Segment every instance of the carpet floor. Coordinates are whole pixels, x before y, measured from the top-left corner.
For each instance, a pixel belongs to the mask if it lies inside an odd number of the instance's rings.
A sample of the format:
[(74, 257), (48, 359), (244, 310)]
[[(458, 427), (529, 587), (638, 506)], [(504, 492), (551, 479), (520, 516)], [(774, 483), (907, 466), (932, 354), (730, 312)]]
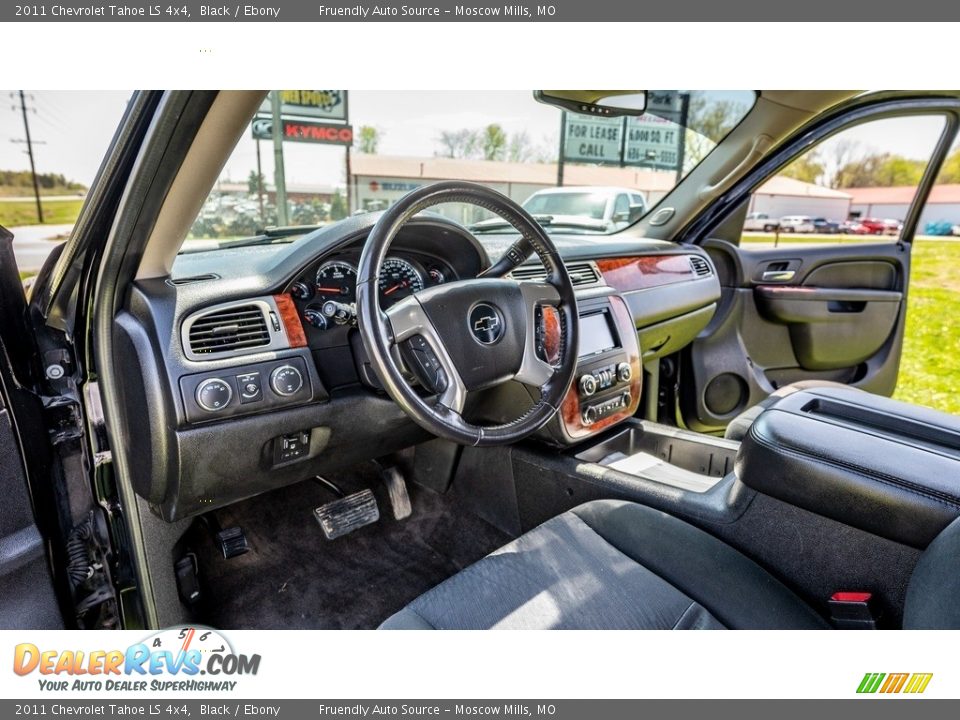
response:
[(372, 629), (419, 595), (509, 541), (510, 537), (482, 520), (460, 509), (455, 498), (414, 486), (409, 487), (414, 514), (402, 521), (394, 520), (386, 492), (372, 464), (337, 476), (327, 476), (349, 494), (366, 487), (375, 491), (381, 520), (335, 540), (327, 541), (313, 515), (313, 509), (337, 498), (332, 491), (311, 480), (249, 499), (219, 511), (216, 516), (223, 527), (238, 525), (244, 529), (251, 551), (228, 561), (222, 558), (209, 532), (198, 525), (192, 532), (190, 545), (198, 556), (203, 597), (197, 608), (197, 622), (224, 629)]

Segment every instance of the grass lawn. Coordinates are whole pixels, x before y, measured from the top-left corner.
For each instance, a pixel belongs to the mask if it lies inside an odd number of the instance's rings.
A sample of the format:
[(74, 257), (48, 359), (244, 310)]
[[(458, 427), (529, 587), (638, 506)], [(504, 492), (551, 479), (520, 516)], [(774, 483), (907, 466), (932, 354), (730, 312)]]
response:
[[(38, 224), (37, 219), (36, 207), (33, 201), (0, 202), (0, 225), (7, 227), (13, 227)], [(44, 216), (44, 224), (66, 224), (75, 222), (78, 216), (83, 203), (82, 199), (70, 200), (50, 200), (42, 201)]]
[[(908, 298), (905, 342), (895, 398), (960, 415), (960, 241), (921, 239), (914, 242), (910, 286)], [(826, 236), (821, 242), (861, 243), (874, 242), (879, 238), (837, 237)], [(743, 238), (743, 244), (761, 243), (772, 244), (773, 235), (750, 235)], [(780, 237), (780, 245), (810, 243), (811, 237)]]

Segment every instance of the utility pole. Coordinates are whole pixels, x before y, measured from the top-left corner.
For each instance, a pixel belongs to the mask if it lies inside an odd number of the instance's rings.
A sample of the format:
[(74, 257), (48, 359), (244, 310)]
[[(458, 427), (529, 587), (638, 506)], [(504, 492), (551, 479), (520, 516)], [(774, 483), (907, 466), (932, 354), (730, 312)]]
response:
[(22, 113), (27, 149), (30, 165), (38, 218), (40, 224), (44, 223), (43, 213), (39, 190), (39, 186), (35, 166), (33, 150), (33, 144), (30, 132), (26, 102), (24, 91), (19, 91), (20, 108)]
[(257, 192), (259, 208), (259, 214), (261, 229), (266, 227), (266, 223), (264, 203), (263, 180), (261, 160), (261, 155), (260, 140), (256, 138), (256, 158), (257, 164), (256, 168), (257, 176)]
[(283, 150), (283, 126), (280, 95), (278, 90), (273, 90), (271, 94), (272, 124), (272, 132), (274, 151), (274, 159), (276, 202), (278, 226), (283, 227), (289, 226)]

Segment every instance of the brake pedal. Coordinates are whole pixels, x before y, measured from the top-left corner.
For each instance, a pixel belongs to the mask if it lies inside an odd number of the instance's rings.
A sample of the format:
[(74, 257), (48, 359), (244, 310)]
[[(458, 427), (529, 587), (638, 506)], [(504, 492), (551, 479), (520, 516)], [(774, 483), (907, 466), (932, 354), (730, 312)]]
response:
[(314, 514), (327, 540), (333, 540), (369, 524), (377, 522), (380, 516), (376, 500), (371, 490), (365, 489), (320, 506), (314, 510)]
[(387, 488), (394, 517), (397, 520), (402, 520), (412, 515), (412, 508), (404, 476), (396, 466), (386, 466), (381, 469), (380, 476)]

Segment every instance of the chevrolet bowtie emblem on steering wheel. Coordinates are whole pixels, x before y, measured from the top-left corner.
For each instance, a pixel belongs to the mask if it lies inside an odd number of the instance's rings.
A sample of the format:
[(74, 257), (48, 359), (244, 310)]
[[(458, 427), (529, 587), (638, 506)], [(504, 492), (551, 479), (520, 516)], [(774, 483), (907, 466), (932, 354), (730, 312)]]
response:
[(469, 322), (471, 331), (475, 339), (482, 344), (492, 344), (498, 341), (502, 335), (504, 330), (502, 316), (496, 308), (486, 303), (479, 303), (470, 311)]

